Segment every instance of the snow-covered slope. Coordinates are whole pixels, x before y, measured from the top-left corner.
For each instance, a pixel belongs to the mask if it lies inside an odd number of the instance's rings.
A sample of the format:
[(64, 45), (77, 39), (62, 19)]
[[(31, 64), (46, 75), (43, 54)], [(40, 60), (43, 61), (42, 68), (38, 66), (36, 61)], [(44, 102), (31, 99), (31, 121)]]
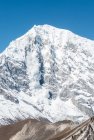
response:
[(65, 119), (69, 119), (77, 121), (81, 121), (93, 115), (94, 103), (94, 41), (81, 37), (67, 30), (62, 29), (58, 29), (54, 27), (47, 25), (42, 25), (40, 26), (35, 26), (24, 35), (14, 41), (12, 41), (5, 51), (0, 55), (0, 123), (5, 123), (13, 121), (17, 119), (22, 119), (30, 117), (39, 118), (45, 118), (53, 122)]

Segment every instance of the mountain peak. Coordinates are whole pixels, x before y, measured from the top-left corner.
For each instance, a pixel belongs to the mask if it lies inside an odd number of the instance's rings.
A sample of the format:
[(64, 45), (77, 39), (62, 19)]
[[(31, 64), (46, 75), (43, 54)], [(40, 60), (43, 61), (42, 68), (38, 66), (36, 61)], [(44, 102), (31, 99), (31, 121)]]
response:
[[(75, 34), (70, 31), (65, 29), (60, 29), (46, 24), (44, 25), (37, 25), (39, 26), (34, 25), (27, 33), (15, 40), (11, 42), (9, 46), (6, 49), (3, 54), (9, 55), (13, 55), (11, 56), (13, 57), (17, 56), (17, 57), (22, 59), (23, 56), (24, 58), (24, 51), (26, 46), (30, 44), (30, 42), (35, 42), (33, 41), (37, 42), (35, 41), (36, 39), (38, 43), (39, 39), (43, 45), (43, 42), (45, 45), (45, 42), (49, 42), (49, 44), (51, 44), (55, 46), (60, 46), (60, 48), (62, 48), (67, 45), (67, 43), (71, 42), (71, 43), (75, 45), (75, 44), (82, 48), (81, 46), (87, 46), (87, 48), (90, 52), (91, 49), (91, 52), (94, 51), (92, 47), (88, 45), (91, 44), (92, 44), (93, 47), (94, 45), (94, 41), (92, 41), (88, 39), (81, 37)], [(15, 51), (20, 53), (16, 53), (16, 54), (17, 55), (13, 56)], [(22, 57), (18, 54), (21, 53), (22, 53)]]
[(31, 32), (33, 31), (31, 30), (36, 30), (34, 31), (40, 30), (44, 30), (50, 32), (50, 33), (55, 31), (60, 32), (60, 31), (65, 32), (71, 32), (69, 30), (63, 29), (58, 28), (47, 24), (43, 24), (45, 25), (35, 25), (28, 31)]

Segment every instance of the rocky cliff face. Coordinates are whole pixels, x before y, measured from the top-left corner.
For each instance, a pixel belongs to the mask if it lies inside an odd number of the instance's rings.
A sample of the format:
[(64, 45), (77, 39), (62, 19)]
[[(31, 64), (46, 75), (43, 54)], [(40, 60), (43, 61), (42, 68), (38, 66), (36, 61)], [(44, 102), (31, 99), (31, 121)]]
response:
[(69, 119), (77, 121), (81, 121), (93, 115), (94, 105), (94, 45), (94, 41), (81, 37), (67, 30), (62, 29), (58, 29), (54, 27), (47, 25), (35, 26), (24, 35), (16, 40), (11, 42), (10, 44), (2, 54), (0, 54), (0, 123), (3, 124), (10, 123), (13, 121), (30, 117), (38, 119), (43, 118), (53, 122), (58, 121), (65, 119)]

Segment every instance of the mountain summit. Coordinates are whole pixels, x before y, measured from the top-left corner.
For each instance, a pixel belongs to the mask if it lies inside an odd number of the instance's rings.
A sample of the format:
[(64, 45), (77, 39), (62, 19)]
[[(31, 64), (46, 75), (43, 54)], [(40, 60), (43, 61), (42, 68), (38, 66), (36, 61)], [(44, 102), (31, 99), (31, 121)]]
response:
[(10, 44), (2, 54), (0, 54), (0, 124), (12, 123), (11, 122), (19, 119), (30, 118), (43, 119), (48, 120), (52, 122), (61, 121), (59, 120), (69, 119), (74, 120), (78, 122), (88, 118), (94, 115), (94, 55), (94, 41), (81, 37), (67, 30), (61, 29), (56, 28), (49, 25), (38, 25), (40, 26), (35, 26), (24, 35), (21, 37), (11, 42)]

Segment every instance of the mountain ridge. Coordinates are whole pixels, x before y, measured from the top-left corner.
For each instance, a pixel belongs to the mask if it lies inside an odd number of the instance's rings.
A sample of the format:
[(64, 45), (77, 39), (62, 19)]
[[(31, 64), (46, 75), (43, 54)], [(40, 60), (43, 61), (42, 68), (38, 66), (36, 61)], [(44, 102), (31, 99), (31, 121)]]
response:
[(89, 140), (91, 139), (92, 140), (94, 139), (94, 117), (93, 117), (89, 119), (80, 124), (79, 125), (69, 120), (64, 120), (59, 122), (53, 123), (43, 121), (39, 121), (35, 119), (28, 119), (21, 121), (19, 121), (14, 124), (0, 127), (0, 139), (7, 140), (27, 140), (25, 139), (32, 140), (51, 140), (80, 140), (84, 139)]

